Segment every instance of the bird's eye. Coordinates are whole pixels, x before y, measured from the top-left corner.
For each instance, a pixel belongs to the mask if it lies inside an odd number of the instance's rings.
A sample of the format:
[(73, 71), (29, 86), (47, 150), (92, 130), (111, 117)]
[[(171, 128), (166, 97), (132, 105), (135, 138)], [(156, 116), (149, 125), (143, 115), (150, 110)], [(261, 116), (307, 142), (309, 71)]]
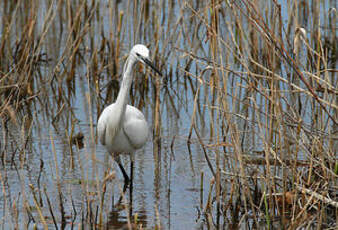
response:
[(139, 57), (140, 57), (140, 54), (138, 53), (135, 54)]

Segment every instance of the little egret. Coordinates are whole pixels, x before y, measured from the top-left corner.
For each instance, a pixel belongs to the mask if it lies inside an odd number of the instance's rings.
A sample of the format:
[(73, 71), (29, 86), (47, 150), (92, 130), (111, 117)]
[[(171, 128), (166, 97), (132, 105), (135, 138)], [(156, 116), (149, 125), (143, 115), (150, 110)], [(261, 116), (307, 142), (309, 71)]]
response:
[[(132, 185), (133, 173), (133, 156), (134, 152), (144, 146), (147, 140), (149, 131), (148, 129), (148, 125), (142, 112), (134, 106), (127, 105), (129, 93), (133, 78), (132, 74), (133, 68), (138, 61), (149, 66), (157, 73), (162, 76), (159, 70), (153, 65), (149, 59), (149, 51), (146, 46), (139, 44), (132, 48), (123, 68), (123, 79), (116, 101), (104, 109), (99, 118), (97, 126), (97, 131), (99, 139), (102, 145), (104, 145), (108, 151), (114, 158), (121, 170), (126, 184), (130, 182)], [(130, 173), (131, 181), (129, 178), (123, 167), (119, 155), (122, 154), (130, 154)]]

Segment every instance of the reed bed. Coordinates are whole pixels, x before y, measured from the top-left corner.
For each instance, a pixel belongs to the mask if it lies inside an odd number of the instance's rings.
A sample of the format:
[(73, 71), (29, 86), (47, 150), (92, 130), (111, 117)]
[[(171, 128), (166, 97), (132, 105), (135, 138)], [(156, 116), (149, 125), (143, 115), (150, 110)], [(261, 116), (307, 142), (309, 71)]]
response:
[[(336, 229), (338, 224), (338, 150), (337, 3), (333, 1), (263, 1), (257, 0), (215, 1), (138, 1), (2, 0), (0, 4), (0, 104), (1, 131), (0, 154), (1, 209), (0, 226), (4, 229), (38, 228), (42, 229), (167, 229), (187, 226), (204, 229)], [(121, 194), (122, 186), (117, 180), (112, 161), (108, 156), (98, 157), (99, 147), (96, 136), (96, 121), (103, 108), (114, 101), (118, 92), (123, 63), (130, 48), (137, 43), (144, 43), (150, 48), (152, 57), (165, 76), (161, 80), (139, 64), (130, 94), (130, 103), (143, 110), (152, 125), (151, 145), (155, 196), (151, 210), (147, 210), (148, 216), (132, 210), (131, 196)], [(172, 191), (175, 187), (175, 176), (172, 169), (178, 167), (180, 154), (187, 156), (186, 173), (198, 182), (191, 194), (198, 193), (198, 200), (189, 215), (177, 222), (171, 210), (178, 205)], [(126, 213), (126, 222), (119, 222), (115, 216), (122, 212)], [(168, 205), (162, 206), (164, 196)]]

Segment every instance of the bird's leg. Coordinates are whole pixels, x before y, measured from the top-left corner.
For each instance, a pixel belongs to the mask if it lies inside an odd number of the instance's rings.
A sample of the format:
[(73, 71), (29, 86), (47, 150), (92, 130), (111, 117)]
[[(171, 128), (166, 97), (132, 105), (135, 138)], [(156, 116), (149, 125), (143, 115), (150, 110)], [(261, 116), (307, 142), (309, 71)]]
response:
[(122, 201), (123, 197), (123, 196), (125, 193), (128, 186), (128, 184), (126, 183), (124, 183), (123, 190), (122, 189), (123, 194), (121, 194), (117, 203), (117, 205), (120, 205)]
[(133, 165), (133, 161), (131, 161), (130, 164), (130, 182), (131, 186), (133, 183), (133, 173), (134, 169)]
[(119, 166), (120, 170), (121, 170), (124, 177), (124, 184), (123, 188), (122, 193), (120, 196), (119, 201), (118, 199), (117, 205), (120, 205), (121, 203), (128, 186), (130, 180), (123, 166), (119, 155), (118, 155), (114, 157), (115, 162), (116, 161)]
[(125, 184), (127, 184), (131, 181), (130, 180), (121, 162), (120, 156), (116, 156), (115, 159), (115, 160), (118, 164), (121, 171), (124, 177)]
[(124, 177), (124, 180), (127, 185), (130, 181), (130, 179), (127, 174), (122, 164), (120, 163), (118, 163), (119, 166), (121, 170)]

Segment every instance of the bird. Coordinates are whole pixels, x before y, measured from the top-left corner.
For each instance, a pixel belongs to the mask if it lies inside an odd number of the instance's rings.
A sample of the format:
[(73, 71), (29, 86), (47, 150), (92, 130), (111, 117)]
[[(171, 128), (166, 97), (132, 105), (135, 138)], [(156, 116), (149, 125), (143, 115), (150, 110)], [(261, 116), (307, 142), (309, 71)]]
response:
[[(99, 140), (113, 158), (118, 163), (123, 175), (125, 184), (130, 183), (132, 186), (134, 153), (139, 149), (143, 147), (147, 141), (149, 133), (149, 127), (144, 115), (139, 109), (131, 105), (128, 105), (129, 93), (133, 78), (133, 69), (136, 63), (140, 62), (143, 64), (148, 66), (161, 76), (161, 73), (149, 59), (149, 49), (144, 45), (138, 44), (133, 46), (125, 63), (123, 69), (123, 77), (116, 101), (105, 108), (100, 115), (97, 124), (97, 133)], [(120, 157), (121, 154), (130, 154), (130, 179), (128, 176), (121, 162)]]

